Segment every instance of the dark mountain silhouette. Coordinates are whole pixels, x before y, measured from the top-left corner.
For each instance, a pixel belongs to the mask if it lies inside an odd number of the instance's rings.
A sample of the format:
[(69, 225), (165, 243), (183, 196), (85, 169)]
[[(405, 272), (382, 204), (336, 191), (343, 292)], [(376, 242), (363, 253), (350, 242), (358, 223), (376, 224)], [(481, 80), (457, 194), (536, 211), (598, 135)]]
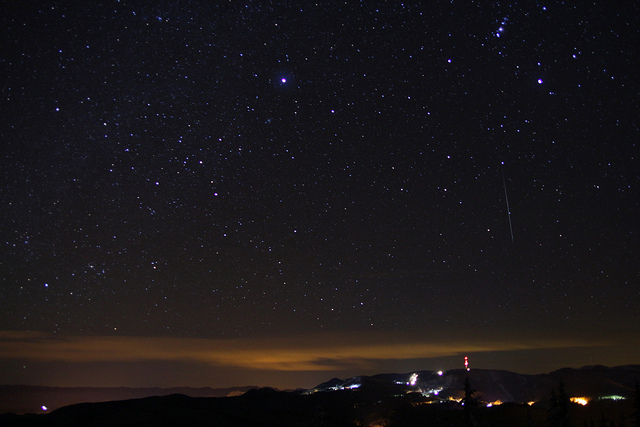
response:
[[(0, 415), (0, 426), (85, 426), (89, 425), (182, 426), (358, 426), (434, 426), (438, 425), (455, 426), (471, 425), (514, 426), (547, 425), (551, 396), (561, 385), (569, 397), (581, 397), (590, 401), (585, 407), (572, 402), (567, 412), (573, 426), (593, 421), (629, 419), (634, 410), (635, 384), (640, 375), (640, 365), (618, 367), (590, 366), (577, 369), (562, 369), (548, 374), (526, 375), (497, 370), (452, 370), (441, 374), (430, 371), (401, 374), (386, 374), (356, 377), (345, 380), (334, 378), (310, 390), (287, 392), (266, 388), (249, 390), (241, 396), (225, 397), (194, 397), (178, 394), (96, 403), (82, 403), (64, 407), (47, 414)], [(464, 408), (459, 401), (464, 396), (466, 380), (474, 391), (474, 408)]]
[(41, 405), (46, 405), (49, 411), (76, 403), (91, 402), (98, 402), (133, 399), (154, 396), (162, 396), (176, 394), (182, 394), (193, 397), (222, 397), (242, 394), (248, 390), (258, 388), (254, 386), (223, 388), (211, 388), (207, 387), (201, 388), (180, 387), (170, 388), (136, 388), (120, 387), (108, 388), (86, 387), (57, 387), (0, 385), (0, 414), (8, 412), (21, 413), (27, 413), (40, 412)]
[(465, 380), (468, 376), (473, 386), (485, 402), (537, 402), (548, 398), (551, 390), (562, 382), (566, 385), (566, 391), (570, 396), (596, 398), (604, 396), (629, 396), (633, 394), (636, 379), (640, 378), (640, 365), (634, 365), (615, 367), (596, 366), (584, 366), (580, 369), (564, 368), (547, 374), (527, 375), (501, 370), (474, 369), (470, 371), (459, 369), (444, 372), (440, 375), (432, 371), (418, 371), (414, 373), (398, 374), (382, 374), (369, 377), (357, 377), (341, 380), (336, 378), (317, 386), (314, 390), (319, 391), (341, 389), (351, 389), (357, 384), (405, 385), (410, 384), (412, 375), (417, 374), (414, 388), (426, 392), (430, 390), (441, 398), (459, 398), (463, 393)]

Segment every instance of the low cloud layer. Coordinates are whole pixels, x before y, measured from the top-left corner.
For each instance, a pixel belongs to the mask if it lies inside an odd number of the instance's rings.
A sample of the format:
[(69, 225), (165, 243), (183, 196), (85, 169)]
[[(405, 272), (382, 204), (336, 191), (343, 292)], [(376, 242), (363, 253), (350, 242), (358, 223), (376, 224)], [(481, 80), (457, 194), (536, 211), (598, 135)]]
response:
[(215, 339), (161, 337), (78, 336), (61, 338), (49, 336), (35, 332), (11, 331), (0, 331), (0, 359), (8, 359), (41, 362), (91, 363), (96, 362), (142, 362), (149, 361), (172, 362), (193, 362), (220, 367), (277, 371), (329, 371), (355, 367), (366, 369), (377, 365), (381, 360), (399, 360), (439, 358), (464, 354), (557, 348), (595, 347), (610, 344), (604, 341), (598, 342), (566, 337), (548, 337), (516, 339), (512, 337), (431, 337), (415, 334), (381, 333), (341, 333), (269, 338)]

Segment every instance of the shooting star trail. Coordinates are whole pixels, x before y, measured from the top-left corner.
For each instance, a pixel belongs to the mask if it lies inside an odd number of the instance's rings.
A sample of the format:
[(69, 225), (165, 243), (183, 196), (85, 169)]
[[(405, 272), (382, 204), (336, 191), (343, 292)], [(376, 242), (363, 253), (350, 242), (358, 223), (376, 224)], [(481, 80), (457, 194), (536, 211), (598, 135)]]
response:
[(513, 244), (514, 240), (514, 237), (511, 218), (511, 214), (509, 204), (507, 191), (506, 186), (506, 182), (504, 174), (504, 162), (502, 162), (502, 169), (503, 186), (505, 194), (505, 198), (508, 216), (509, 225), (512, 242)]

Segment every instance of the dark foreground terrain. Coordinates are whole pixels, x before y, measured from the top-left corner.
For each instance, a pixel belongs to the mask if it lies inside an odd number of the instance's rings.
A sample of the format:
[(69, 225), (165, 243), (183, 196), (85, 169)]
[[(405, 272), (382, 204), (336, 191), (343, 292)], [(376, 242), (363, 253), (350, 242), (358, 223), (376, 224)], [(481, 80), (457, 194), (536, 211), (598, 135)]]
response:
[[(267, 388), (251, 390), (241, 396), (212, 398), (206, 397), (191, 397), (181, 394), (106, 402), (77, 404), (61, 408), (46, 414), (0, 414), (0, 426), (318, 426), (503, 426), (539, 426), (560, 425), (559, 414), (573, 426), (635, 426), (634, 414), (638, 409), (639, 402), (634, 377), (640, 370), (638, 366), (616, 368), (586, 367), (579, 370), (563, 370), (528, 381), (505, 371), (450, 371), (442, 375), (427, 371), (409, 374), (388, 374), (344, 380), (334, 379), (311, 390), (295, 392), (284, 392)], [(547, 396), (534, 402), (489, 402), (482, 394), (494, 396), (500, 388), (505, 395), (513, 396), (521, 388), (535, 387), (535, 394)], [(577, 392), (589, 402), (585, 405), (569, 402)], [(559, 382), (544, 391), (539, 389), (550, 382), (549, 375)], [(619, 394), (606, 396), (601, 393), (617, 390)], [(527, 396), (532, 391), (520, 390), (521, 395)]]
[[(240, 397), (222, 398), (193, 398), (182, 395), (175, 395), (122, 401), (78, 404), (63, 408), (46, 415), (17, 415), (7, 414), (0, 416), (0, 425), (7, 426), (205, 426), (429, 426), (465, 426), (470, 419), (471, 425), (490, 426), (547, 426), (548, 409), (542, 406), (531, 406), (524, 404), (508, 403), (492, 407), (474, 407), (469, 412), (457, 403), (421, 404), (406, 396), (398, 397), (365, 396), (359, 391), (322, 392), (311, 395), (301, 395), (267, 389), (251, 391)], [(586, 406), (571, 404), (570, 409), (571, 425), (582, 426), (585, 421), (600, 425), (602, 419), (607, 420), (607, 427), (611, 421), (630, 420), (632, 406), (629, 401), (617, 402), (608, 401), (590, 404)]]
[(62, 407), (84, 402), (103, 402), (136, 399), (153, 396), (166, 396), (176, 394), (182, 394), (193, 397), (216, 397), (239, 396), (252, 389), (259, 388), (254, 386), (223, 388), (211, 388), (207, 387), (199, 388), (184, 387), (164, 388), (100, 387), (57, 387), (0, 385), (0, 414), (11, 412), (19, 414), (42, 412), (41, 406), (45, 405), (48, 411), (52, 411)]

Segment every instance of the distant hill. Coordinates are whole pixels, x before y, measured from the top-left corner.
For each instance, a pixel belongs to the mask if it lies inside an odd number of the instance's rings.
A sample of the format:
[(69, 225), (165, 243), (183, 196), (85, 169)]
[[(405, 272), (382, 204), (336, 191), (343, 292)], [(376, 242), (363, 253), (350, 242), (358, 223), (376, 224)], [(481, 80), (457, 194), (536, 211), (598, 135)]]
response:
[[(411, 390), (419, 391), (425, 394), (430, 393), (442, 400), (450, 398), (457, 399), (463, 395), (465, 379), (468, 377), (473, 388), (484, 402), (536, 402), (548, 399), (552, 389), (557, 388), (560, 383), (564, 383), (567, 395), (594, 399), (611, 396), (631, 397), (634, 392), (635, 382), (640, 380), (640, 365), (633, 365), (614, 367), (598, 366), (586, 366), (578, 369), (564, 368), (547, 374), (527, 375), (501, 370), (471, 369), (473, 370), (458, 369), (442, 372), (427, 371), (399, 374), (385, 374), (356, 377), (343, 380), (335, 378), (314, 388), (313, 391), (322, 391), (357, 388), (363, 385), (381, 388), (403, 385)], [(414, 385), (410, 385), (415, 374)]]
[[(466, 425), (517, 426), (546, 425), (552, 390), (557, 393), (562, 382), (569, 397), (582, 397), (587, 404), (569, 403), (568, 411), (572, 426), (593, 422), (629, 420), (634, 410), (635, 384), (640, 378), (640, 365), (615, 367), (589, 366), (578, 369), (563, 369), (542, 375), (525, 375), (499, 370), (453, 370), (444, 372), (422, 371), (403, 374), (384, 374), (343, 379), (334, 378), (309, 390), (286, 392), (268, 388), (252, 389), (239, 396), (217, 397), (195, 397), (179, 394), (95, 403), (81, 403), (60, 408), (49, 413), (24, 415), (0, 414), (0, 425), (10, 427), (110, 425), (163, 426), (323, 426), (360, 426), (383, 425), (406, 426), (461, 426)], [(193, 394), (241, 392), (242, 388), (232, 389), (183, 389)], [(463, 406), (460, 400), (464, 395), (466, 378), (475, 391), (471, 404)], [(113, 389), (118, 390), (144, 390), (158, 394), (170, 389)], [(109, 390), (105, 389), (76, 389), (81, 390)]]
[(154, 396), (163, 396), (175, 394), (181, 394), (193, 397), (221, 397), (237, 395), (258, 387), (251, 386), (224, 388), (191, 388), (187, 387), (165, 388), (129, 388), (125, 387), (109, 388), (77, 387), (55, 387), (12, 385), (0, 385), (0, 414), (10, 412), (21, 414), (43, 412), (40, 406), (45, 405), (48, 411), (77, 403), (90, 402), (100, 402), (133, 399)]

